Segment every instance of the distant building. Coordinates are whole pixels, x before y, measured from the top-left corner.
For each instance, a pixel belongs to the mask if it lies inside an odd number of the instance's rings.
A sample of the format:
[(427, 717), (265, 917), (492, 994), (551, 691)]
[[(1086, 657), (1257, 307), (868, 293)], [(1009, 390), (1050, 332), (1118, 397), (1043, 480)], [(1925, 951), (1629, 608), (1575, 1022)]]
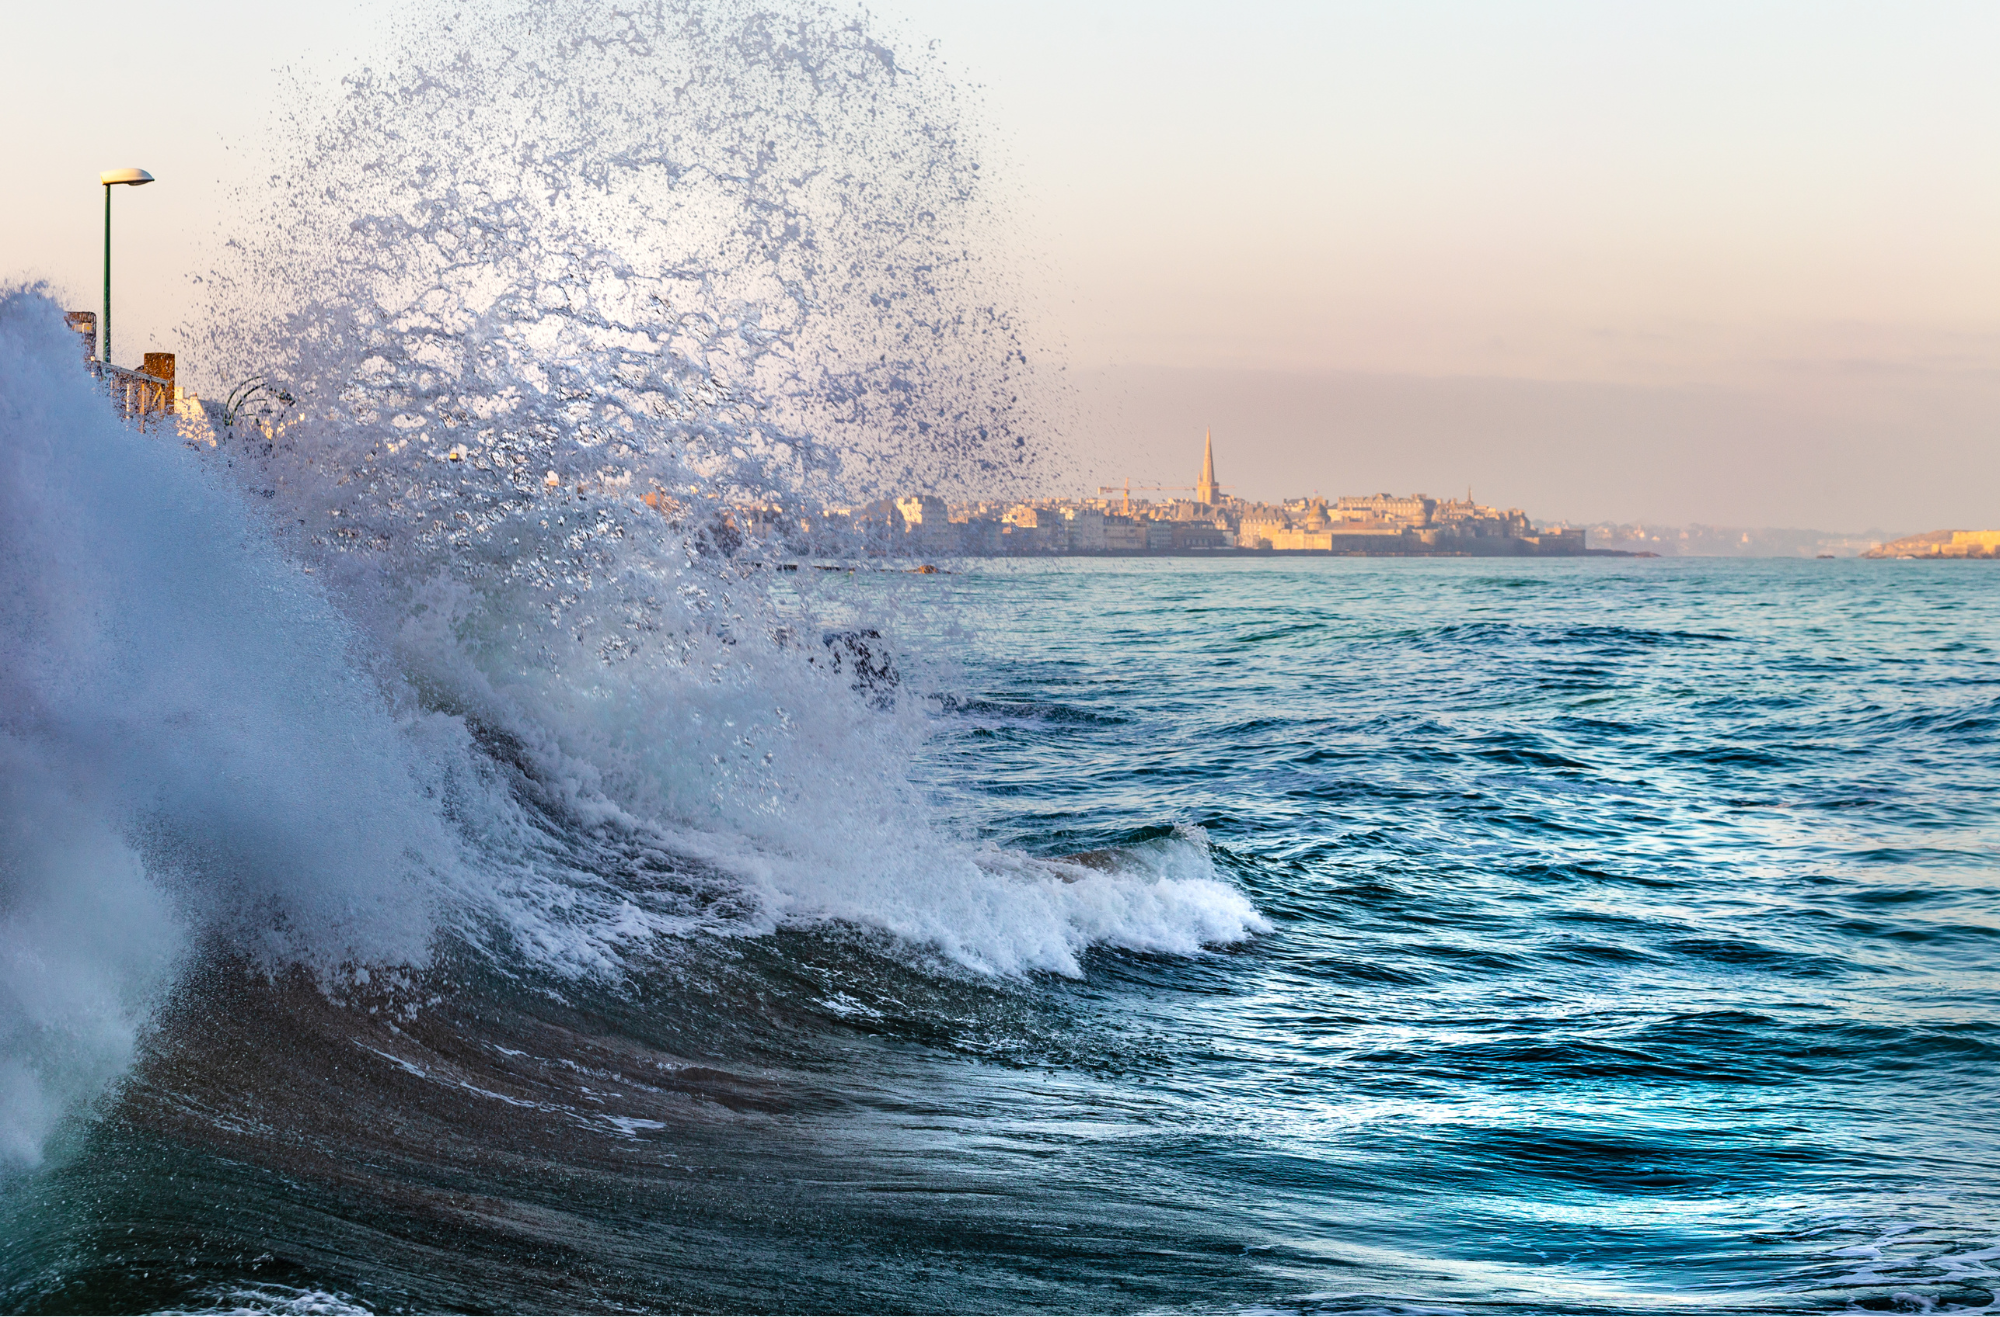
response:
[[(1203, 458), (1194, 496), (1156, 502), (1131, 498), (1131, 487), (1099, 487), (1099, 497), (1040, 498), (1014, 502), (976, 501), (949, 505), (933, 494), (908, 495), (849, 510), (846, 520), (868, 552), (895, 555), (998, 555), (1286, 552), (1374, 555), (1537, 556), (1588, 553), (1582, 528), (1537, 529), (1521, 508), (1498, 509), (1474, 502), (1469, 489), (1464, 499), (1383, 493), (1327, 499), (1316, 494), (1267, 504), (1227, 495), (1217, 479), (1212, 431), (1204, 434)], [(1931, 556), (1971, 556), (2000, 552), (1978, 541), (1929, 549)], [(813, 523), (829, 529), (840, 522), (831, 508)], [(747, 514), (741, 522), (754, 533), (764, 529), (757, 514)]]
[(914, 542), (913, 546), (927, 553), (942, 553), (954, 550), (959, 537), (950, 517), (949, 511), (943, 499), (935, 495), (923, 494), (896, 499), (894, 507), (899, 529)]
[(1880, 545), (1861, 555), (1866, 558), (1969, 558), (1976, 559), (2000, 557), (2000, 530), (1943, 530), (1929, 532)]
[(1200, 522), (1175, 523), (1173, 530), (1173, 548), (1178, 551), (1208, 551), (1225, 549), (1231, 546), (1231, 535), (1227, 528)]
[(1000, 521), (989, 518), (970, 518), (965, 521), (954, 523), (957, 534), (957, 551), (976, 556), (998, 556), (1006, 550), (1002, 531), (1007, 530)]
[(1282, 509), (1260, 506), (1242, 514), (1238, 522), (1236, 543), (1242, 548), (1279, 548), (1277, 540), (1291, 530), (1288, 518)]
[(1220, 506), (1220, 493), (1215, 476), (1212, 446), (1212, 431), (1206, 431), (1204, 443), (1204, 455), (1201, 473), (1195, 490), (1197, 502), (1211, 507)]
[(1104, 552), (1107, 546), (1106, 533), (1106, 513), (1094, 508), (1080, 507), (1068, 511), (1065, 515), (1068, 522), (1068, 552)]
[(934, 529), (950, 523), (950, 515), (944, 500), (934, 495), (919, 495), (895, 500), (895, 508), (905, 528), (912, 530), (928, 525)]
[(1384, 493), (1368, 496), (1349, 496), (1338, 499), (1329, 515), (1334, 529), (1420, 528), (1430, 524), (1437, 502), (1423, 495), (1400, 497)]
[(1105, 548), (1107, 552), (1145, 552), (1147, 545), (1148, 533), (1146, 523), (1141, 519), (1118, 515), (1110, 515), (1105, 518), (1104, 529)]

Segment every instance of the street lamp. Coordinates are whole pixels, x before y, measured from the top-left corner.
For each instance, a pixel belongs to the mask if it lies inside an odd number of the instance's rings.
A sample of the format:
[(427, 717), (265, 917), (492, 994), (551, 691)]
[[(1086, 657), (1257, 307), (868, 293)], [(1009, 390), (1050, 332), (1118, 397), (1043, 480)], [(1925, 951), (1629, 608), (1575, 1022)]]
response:
[(117, 185), (140, 186), (154, 181), (153, 176), (143, 169), (127, 168), (100, 173), (100, 182), (104, 186), (105, 206), (103, 287), (103, 306), (100, 361), (108, 367), (111, 361), (111, 187)]

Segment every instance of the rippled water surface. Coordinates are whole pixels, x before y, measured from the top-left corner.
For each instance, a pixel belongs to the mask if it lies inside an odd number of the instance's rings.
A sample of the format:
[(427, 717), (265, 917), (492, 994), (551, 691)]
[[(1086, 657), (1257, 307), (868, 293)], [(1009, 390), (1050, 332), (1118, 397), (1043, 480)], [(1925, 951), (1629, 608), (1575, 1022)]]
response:
[(1018, 845), (1080, 847), (1169, 822), (1201, 828), (1274, 929), (1248, 947), (1193, 963), (1105, 963), (1080, 991), (1153, 1052), (1114, 1060), (1085, 1127), (1059, 1140), (1060, 1154), (1196, 1212), (1247, 1256), (1241, 1275), (1185, 1294), (1195, 1304), (1655, 1307), (1985, 1306), (2000, 1275), (1996, 1121), (1996, 733), (2000, 697), (1991, 573), (1876, 563), (1321, 561), (988, 569), (957, 586), (988, 621), (941, 761), (967, 813)]
[[(904, 698), (938, 692), (919, 777), (951, 825), (1007, 855), (1082, 855), (1088, 865), (1207, 866), (1256, 906), (1259, 932), (1191, 955), (1135, 952), (1126, 933), (1084, 954), (1080, 974), (985, 975), (837, 917), (754, 937), (687, 937), (597, 986), (449, 954), (393, 1009), (232, 971), (222, 956), (180, 992), (132, 1077), (9, 1209), (9, 1307), (1465, 1311), (1989, 1310), (2000, 1285), (2000, 877), (2000, 632), (1987, 564), (1594, 560), (1526, 562), (1317, 560), (970, 563), (903, 612)], [(596, 870), (643, 886), (651, 862), (592, 832)], [(1144, 888), (1103, 888), (1105, 927), (1137, 928)]]

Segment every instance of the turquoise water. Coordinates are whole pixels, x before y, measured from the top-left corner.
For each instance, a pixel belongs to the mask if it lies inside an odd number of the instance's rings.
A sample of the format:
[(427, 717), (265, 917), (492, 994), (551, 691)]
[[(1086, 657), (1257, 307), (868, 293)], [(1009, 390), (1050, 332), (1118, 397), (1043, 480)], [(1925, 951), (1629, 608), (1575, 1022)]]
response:
[[(822, 509), (895, 492), (1048, 488), (1069, 480), (1057, 352), (1038, 341), (994, 142), (939, 51), (844, 8), (766, 0), (405, 4), (394, 41), (327, 97), (284, 100), (191, 317), (183, 376), (267, 381), (239, 424), (118, 425), (48, 295), (0, 290), (0, 1308), (9, 1311), (1990, 1311), (2000, 1279), (1996, 1056), (1996, 568), (1982, 563), (1181, 559), (964, 563), (936, 576), (875, 556), (897, 536), (825, 526)], [(859, 570), (773, 572), (759, 564), (819, 553)]]
[[(616, 980), (560, 977), (465, 943), (378, 1000), (205, 961), (183, 981), (128, 1081), (11, 1199), (2, 1280), (8, 1308), (1056, 1311), (1988, 1311), (2000, 1286), (1999, 879), (2000, 634), (1983, 563), (1311, 560), (982, 563), (899, 587), (896, 707), (931, 727), (912, 773), (945, 823), (998, 857), (1079, 855), (1114, 870), (1212, 877), (1256, 907), (1248, 937), (1218, 933), (1194, 953), (1144, 948), (1141, 887), (1091, 888), (1079, 972), (982, 973), (863, 919), (811, 918), (756, 935), (690, 934), (632, 947)], [(568, 863), (636, 893), (664, 871), (615, 831), (562, 814), (527, 774), (514, 785)], [(883, 593), (862, 575), (823, 588)]]
[(1178, 1191), (1230, 1223), (1257, 1264), (1258, 1285), (1204, 1293), (1200, 1301), (1278, 1306), (1863, 1307), (1991, 1304), (2000, 1250), (1996, 1134), (1996, 736), (2000, 706), (1993, 582), (1985, 571), (1860, 562), (1611, 561), (1508, 563), (1319, 560), (1299, 563), (992, 569), (962, 579), (962, 596), (989, 621), (966, 679), (980, 699), (959, 712), (938, 757), (965, 810), (1010, 843), (1081, 847), (1168, 823), (1199, 827), (1275, 929), (1248, 948), (1194, 965), (1109, 970), (1146, 982), (1106, 992), (1165, 1049), (1120, 1085), (1149, 1110), (1088, 1145), (1184, 1176)]

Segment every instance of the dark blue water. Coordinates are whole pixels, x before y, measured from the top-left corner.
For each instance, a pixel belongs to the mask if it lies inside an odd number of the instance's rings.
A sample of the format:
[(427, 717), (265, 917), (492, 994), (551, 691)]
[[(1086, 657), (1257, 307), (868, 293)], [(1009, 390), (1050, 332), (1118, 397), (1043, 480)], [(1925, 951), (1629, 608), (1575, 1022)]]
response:
[(905, 686), (933, 685), (933, 736), (915, 772), (942, 818), (1008, 852), (1206, 861), (1255, 905), (1266, 931), (1189, 957), (1095, 946), (1079, 975), (983, 976), (867, 926), (825, 921), (752, 938), (687, 938), (609, 988), (537, 977), (447, 953), (400, 1024), (311, 987), (204, 962), (115, 1101), (15, 1202), (1, 1278), (9, 1308), (1406, 1311), (1990, 1311), (2000, 1286), (2000, 663), (1999, 582), (1982, 563), (1313, 561), (972, 564), (904, 612)]
[(965, 710), (941, 759), (985, 824), (1020, 845), (1079, 844), (1168, 821), (1200, 827), (1276, 929), (1252, 948), (1111, 992), (1117, 1017), (1144, 1019), (1170, 1051), (1127, 1090), (1159, 1106), (1084, 1146), (1131, 1148), (1240, 1231), (1267, 1287), (1203, 1300), (1301, 1306), (1820, 1307), (1990, 1304), (2000, 1250), (1996, 1126), (1996, 749), (2000, 696), (1991, 574), (1850, 562), (1322, 562), (985, 572), (961, 587), (991, 618), (971, 680), (988, 702)]

